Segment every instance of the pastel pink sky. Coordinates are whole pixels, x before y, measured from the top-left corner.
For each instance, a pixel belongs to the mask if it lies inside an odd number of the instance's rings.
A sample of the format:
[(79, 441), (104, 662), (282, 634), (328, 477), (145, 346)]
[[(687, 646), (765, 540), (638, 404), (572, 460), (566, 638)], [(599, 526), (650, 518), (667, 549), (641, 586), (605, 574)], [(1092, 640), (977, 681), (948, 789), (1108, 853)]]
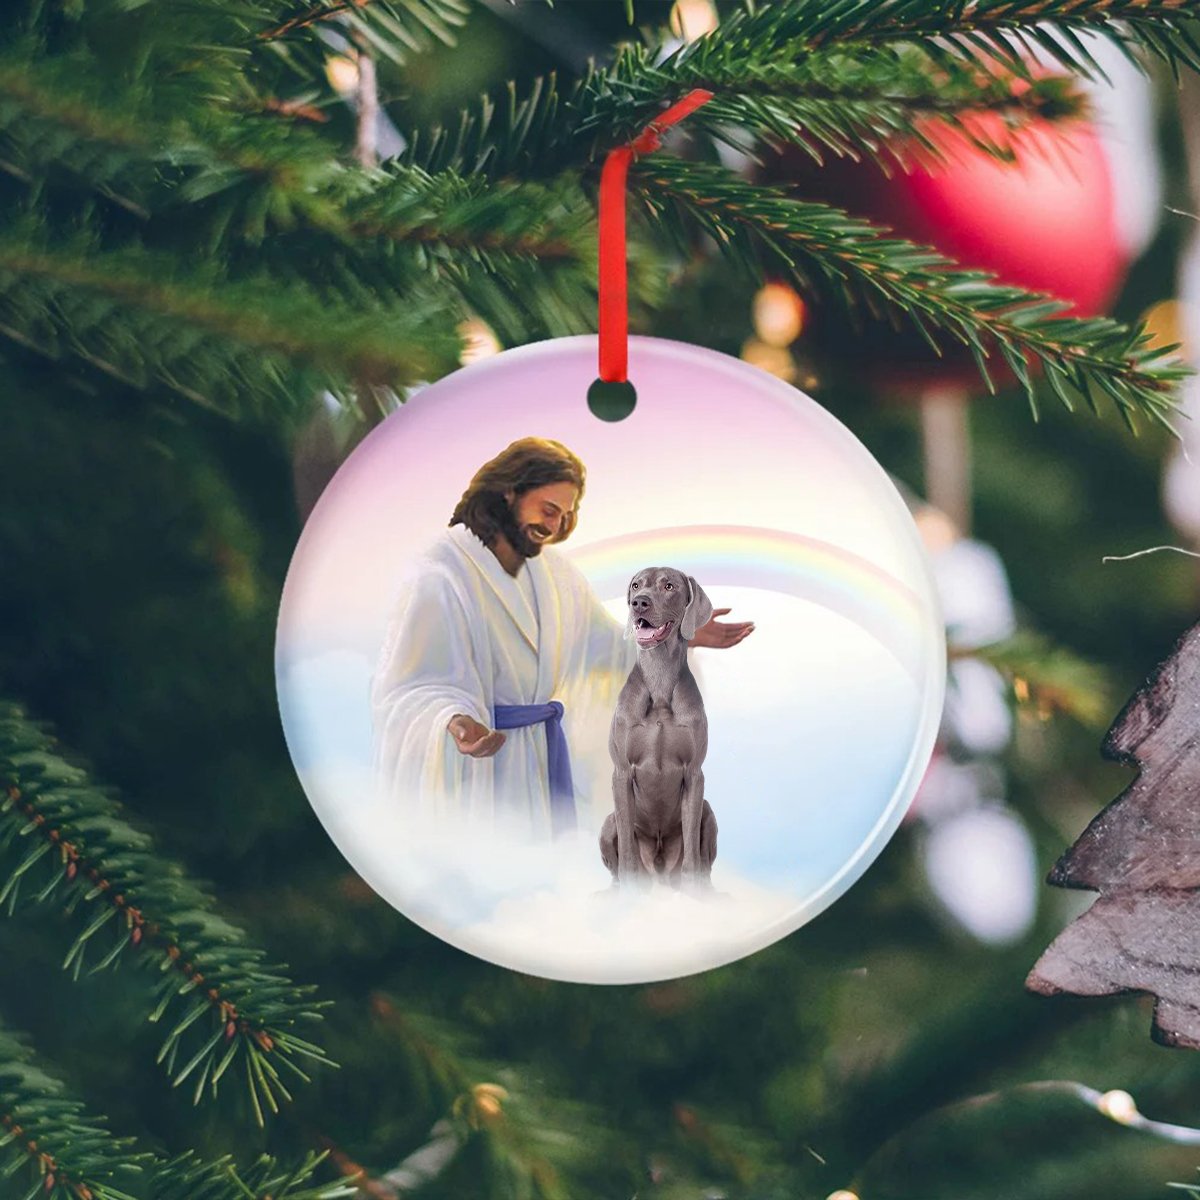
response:
[(362, 442), (331, 482), (303, 531), (285, 589), (279, 629), (281, 654), (373, 639), (383, 627), (398, 580), (415, 556), (446, 527), (451, 514), (475, 470), (518, 437), (534, 435), (562, 441), (584, 461), (588, 477), (577, 529), (559, 551), (569, 553), (592, 542), (668, 526), (728, 524), (792, 531), (835, 544), (874, 563), (922, 595), (930, 589), (918, 545), (902, 501), (862, 445), (821, 407), (799, 391), (738, 359), (665, 339), (630, 338), (629, 377), (638, 389), (638, 404), (629, 419), (611, 424), (598, 419), (587, 408), (586, 393), (597, 372), (597, 338), (585, 335), (525, 346), (463, 369), (419, 392)]

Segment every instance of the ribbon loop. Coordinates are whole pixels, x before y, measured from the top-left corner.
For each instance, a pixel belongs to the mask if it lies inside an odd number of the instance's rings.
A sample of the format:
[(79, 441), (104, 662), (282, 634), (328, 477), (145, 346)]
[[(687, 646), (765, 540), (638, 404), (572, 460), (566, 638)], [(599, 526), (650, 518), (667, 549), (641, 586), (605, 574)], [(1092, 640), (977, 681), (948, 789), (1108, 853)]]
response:
[(660, 114), (627, 146), (618, 147), (609, 152), (602, 171), (599, 196), (599, 379), (606, 383), (626, 383), (628, 367), (628, 307), (626, 229), (626, 187), (629, 165), (636, 155), (652, 152), (660, 147), (662, 131), (680, 121), (714, 97), (712, 93), (703, 89), (695, 89)]

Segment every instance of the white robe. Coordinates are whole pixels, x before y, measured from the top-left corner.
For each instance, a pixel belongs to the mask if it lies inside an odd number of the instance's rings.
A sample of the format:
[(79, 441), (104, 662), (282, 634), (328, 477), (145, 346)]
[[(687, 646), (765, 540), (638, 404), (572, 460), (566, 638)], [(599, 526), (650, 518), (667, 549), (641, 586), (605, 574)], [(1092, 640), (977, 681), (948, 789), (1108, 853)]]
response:
[(542, 704), (556, 698), (564, 703), (563, 727), (570, 753), (580, 829), (596, 829), (612, 805), (607, 735), (617, 697), (637, 657), (636, 641), (624, 638), (624, 627), (603, 608), (578, 568), (551, 547), (524, 561), (520, 571), (529, 571), (537, 608), (532, 610), (518, 582), (474, 533), (456, 524), (432, 545), (402, 586), (372, 682), (371, 696), (376, 782), (385, 800), (427, 818), (458, 817), (483, 824), (502, 817), (540, 838), (551, 834), (546, 728), (543, 723), (506, 730), (506, 741), (492, 757), (477, 758), (459, 753), (446, 727), (453, 714), (464, 713), (492, 729), (495, 705)]

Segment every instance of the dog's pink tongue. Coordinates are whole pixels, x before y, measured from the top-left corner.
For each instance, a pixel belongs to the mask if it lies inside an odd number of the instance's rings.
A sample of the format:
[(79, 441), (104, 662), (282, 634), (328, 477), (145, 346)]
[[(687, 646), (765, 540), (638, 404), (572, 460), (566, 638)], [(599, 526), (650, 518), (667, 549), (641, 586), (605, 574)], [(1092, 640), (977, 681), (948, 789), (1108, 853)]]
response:
[(662, 626), (656, 629), (650, 629), (636, 628), (635, 633), (636, 639), (639, 645), (652, 645), (662, 641), (669, 633), (672, 623), (666, 621)]

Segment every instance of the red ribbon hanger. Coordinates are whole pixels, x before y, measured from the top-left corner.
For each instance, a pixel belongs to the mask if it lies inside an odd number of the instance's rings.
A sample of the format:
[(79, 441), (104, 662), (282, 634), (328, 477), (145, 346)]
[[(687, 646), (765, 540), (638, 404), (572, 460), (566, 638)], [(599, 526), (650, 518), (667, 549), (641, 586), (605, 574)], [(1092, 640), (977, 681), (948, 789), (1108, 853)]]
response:
[(629, 145), (615, 148), (608, 153), (602, 172), (599, 193), (599, 379), (605, 383), (627, 383), (628, 355), (628, 304), (626, 226), (626, 185), (629, 166), (635, 156), (652, 152), (660, 147), (662, 131), (680, 121), (714, 97), (712, 92), (696, 88), (657, 116)]

